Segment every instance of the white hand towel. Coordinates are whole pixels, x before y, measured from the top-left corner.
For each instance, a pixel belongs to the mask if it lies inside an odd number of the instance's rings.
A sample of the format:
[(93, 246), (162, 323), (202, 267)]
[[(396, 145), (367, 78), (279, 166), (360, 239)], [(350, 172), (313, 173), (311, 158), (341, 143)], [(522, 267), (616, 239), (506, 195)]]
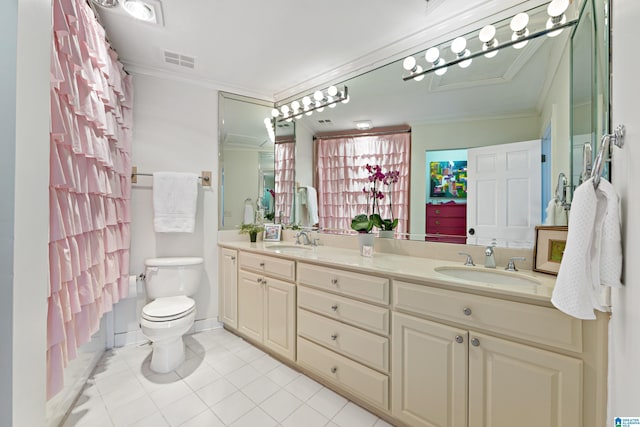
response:
[(545, 225), (566, 226), (568, 219), (567, 212), (562, 205), (556, 198), (552, 198), (549, 202), (547, 206), (546, 211)]
[(307, 207), (309, 219), (309, 225), (312, 226), (319, 222), (318, 211), (317, 192), (315, 188), (311, 186), (306, 186), (307, 202)]
[(253, 224), (255, 220), (255, 213), (252, 205), (250, 200), (247, 202), (245, 202), (244, 210), (243, 215), (243, 223), (246, 224)]
[[(576, 189), (573, 199), (566, 245), (551, 301), (561, 311), (580, 319), (595, 319), (594, 308), (603, 311), (608, 311), (608, 286), (619, 286), (622, 258), (620, 235), (620, 226), (616, 195), (611, 185), (605, 180), (601, 178), (599, 189), (594, 189), (592, 179), (588, 179)], [(611, 280), (616, 276), (618, 280)]]
[(193, 233), (195, 228), (195, 220), (197, 204), (198, 188), (198, 175), (191, 173), (163, 172), (155, 172), (153, 178), (154, 231), (158, 232), (184, 232)]

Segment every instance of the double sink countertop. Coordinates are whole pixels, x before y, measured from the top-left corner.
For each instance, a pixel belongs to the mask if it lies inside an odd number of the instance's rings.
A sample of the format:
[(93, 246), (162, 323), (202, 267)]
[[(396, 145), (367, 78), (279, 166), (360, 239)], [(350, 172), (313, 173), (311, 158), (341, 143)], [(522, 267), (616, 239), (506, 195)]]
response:
[(516, 272), (505, 271), (505, 266), (498, 265), (495, 269), (487, 268), (479, 265), (474, 267), (463, 265), (463, 260), (459, 262), (383, 252), (375, 252), (372, 257), (361, 256), (358, 250), (332, 246), (322, 246), (298, 245), (293, 242), (266, 242), (226, 241), (217, 243), (223, 247), (310, 263), (323, 266), (345, 269), (355, 272), (377, 275), (418, 284), (426, 284), (446, 289), (548, 306), (552, 306), (550, 300), (556, 277), (554, 276), (522, 269)]

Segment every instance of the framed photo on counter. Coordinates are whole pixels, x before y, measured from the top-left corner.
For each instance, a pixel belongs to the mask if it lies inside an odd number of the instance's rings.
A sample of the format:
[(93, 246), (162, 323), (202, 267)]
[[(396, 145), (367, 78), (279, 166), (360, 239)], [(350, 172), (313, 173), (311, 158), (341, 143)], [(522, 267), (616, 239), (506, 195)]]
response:
[(281, 235), (282, 225), (280, 224), (264, 224), (263, 241), (281, 241)]
[(534, 249), (534, 262), (533, 269), (534, 271), (557, 275), (563, 255), (566, 244), (568, 230), (568, 226), (536, 226), (536, 237)]

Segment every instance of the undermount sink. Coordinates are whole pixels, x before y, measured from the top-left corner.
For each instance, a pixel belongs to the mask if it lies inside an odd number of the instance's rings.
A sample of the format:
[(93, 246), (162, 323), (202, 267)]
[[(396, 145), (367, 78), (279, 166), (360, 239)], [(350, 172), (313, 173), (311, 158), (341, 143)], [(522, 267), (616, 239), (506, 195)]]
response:
[(263, 247), (266, 249), (278, 253), (287, 253), (306, 252), (311, 250), (313, 248), (310, 246), (299, 245), (291, 244), (274, 244)]
[(500, 285), (527, 286), (538, 285), (541, 283), (535, 279), (513, 272), (467, 267), (438, 267), (434, 269), (439, 273), (452, 277), (465, 280), (487, 283)]

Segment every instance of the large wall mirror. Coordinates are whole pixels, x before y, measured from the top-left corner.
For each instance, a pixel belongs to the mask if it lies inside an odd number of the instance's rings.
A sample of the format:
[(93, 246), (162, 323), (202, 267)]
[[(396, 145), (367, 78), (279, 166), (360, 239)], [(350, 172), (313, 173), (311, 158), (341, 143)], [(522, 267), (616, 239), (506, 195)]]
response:
[[(528, 141), (540, 141), (541, 153), (546, 163), (541, 169), (542, 178), (536, 194), (526, 194), (526, 199), (536, 199), (537, 213), (525, 227), (534, 236), (534, 226), (544, 221), (546, 204), (555, 194), (560, 173), (569, 177), (574, 167), (582, 168), (582, 154), (572, 149), (572, 137), (582, 133), (589, 134), (596, 153), (596, 136), (604, 130), (608, 108), (608, 63), (604, 56), (608, 42), (606, 23), (607, 2), (590, 0), (582, 2), (574, 1), (566, 12), (567, 21), (586, 20), (578, 25), (568, 27), (554, 37), (543, 36), (530, 40), (521, 50), (507, 46), (490, 59), (479, 54), (466, 69), (452, 64), (442, 76), (430, 72), (420, 81), (403, 81), (403, 68), (400, 60), (344, 82), (334, 82), (348, 86), (351, 102), (297, 121), (297, 150), (314, 145), (313, 135), (329, 132), (347, 132), (355, 128), (354, 122), (369, 119), (375, 128), (408, 124), (411, 128), (410, 219), (409, 236), (399, 236), (423, 241), (427, 235), (427, 204), (429, 200), (430, 170), (426, 157), (429, 152), (441, 153), (447, 150), (490, 150), (497, 146)], [(530, 31), (544, 29), (549, 16), (545, 5), (528, 11)], [(572, 33), (577, 30), (588, 33), (600, 53), (598, 64), (589, 50), (576, 45), (581, 42)], [(593, 99), (596, 106), (589, 111), (588, 131), (577, 128), (578, 120), (571, 121), (572, 115), (583, 114), (578, 104), (585, 104)], [(498, 41), (510, 41), (512, 32), (509, 19), (494, 24)], [(479, 31), (463, 34), (470, 52), (482, 52)], [(506, 238), (496, 239), (499, 246), (518, 247), (531, 246), (533, 241), (523, 242)], [(313, 154), (296, 157), (299, 169), (314, 169)], [(581, 100), (571, 98), (572, 89), (577, 96), (574, 80), (578, 77), (590, 90), (580, 94)], [(466, 241), (478, 244), (489, 244), (493, 239), (470, 239), (468, 223)], [(442, 56), (452, 48), (450, 41), (438, 45)], [(413, 55), (425, 67), (424, 51)], [(567, 188), (567, 203), (570, 198), (571, 188)]]

